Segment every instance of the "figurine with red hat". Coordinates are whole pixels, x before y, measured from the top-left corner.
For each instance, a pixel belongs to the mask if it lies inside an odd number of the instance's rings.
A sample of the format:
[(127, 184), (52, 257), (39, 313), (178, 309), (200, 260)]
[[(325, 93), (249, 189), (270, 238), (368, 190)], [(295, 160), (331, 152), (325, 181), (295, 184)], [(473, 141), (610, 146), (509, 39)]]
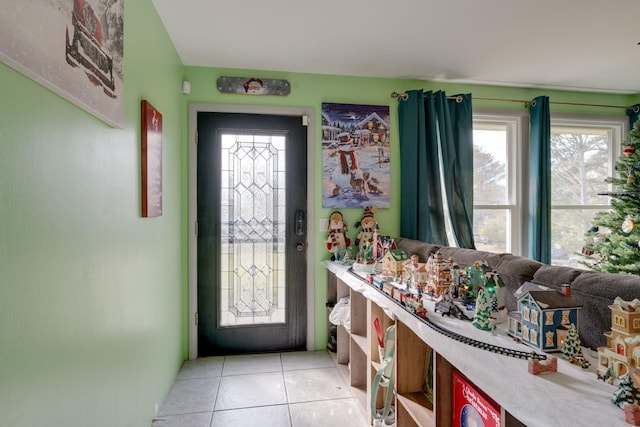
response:
[(344, 220), (341, 211), (335, 211), (330, 214), (329, 222), (328, 235), (326, 241), (326, 247), (332, 255), (330, 259), (336, 261), (336, 253), (340, 250), (346, 249), (350, 246), (351, 242), (346, 233), (348, 229), (348, 227)]
[(377, 226), (377, 222), (374, 217), (374, 213), (378, 210), (374, 207), (369, 206), (365, 207), (363, 215), (360, 221), (356, 223), (356, 227), (360, 227), (361, 229), (358, 234), (356, 238), (355, 243), (361, 249), (368, 245), (374, 247), (374, 235), (376, 231)]

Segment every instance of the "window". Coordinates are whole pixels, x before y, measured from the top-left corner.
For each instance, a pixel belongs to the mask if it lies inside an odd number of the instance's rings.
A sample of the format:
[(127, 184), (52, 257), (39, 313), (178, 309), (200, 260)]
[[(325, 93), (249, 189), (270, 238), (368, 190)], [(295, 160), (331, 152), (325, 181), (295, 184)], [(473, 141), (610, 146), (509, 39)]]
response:
[(545, 346), (548, 347), (552, 347), (554, 344), (554, 338), (555, 336), (553, 332), (547, 332), (546, 335), (546, 341)]
[(473, 122), (474, 156), (474, 215), (473, 222), (474, 238), (477, 249), (495, 252), (509, 252), (521, 255), (522, 228), (520, 194), (518, 187), (522, 181), (520, 164), (522, 160), (521, 150), (523, 129), (528, 128), (527, 122), (521, 114), (481, 111), (474, 114)]
[(562, 115), (557, 114), (551, 116), (551, 189), (552, 195), (551, 220), (552, 226), (551, 235), (552, 247), (551, 251), (552, 264), (579, 267), (579, 254), (585, 242), (584, 238), (585, 232), (591, 228), (593, 216), (598, 212), (609, 208), (609, 198), (597, 194), (611, 190), (605, 179), (614, 175), (613, 165), (618, 157), (623, 134), (625, 127), (626, 117), (597, 118)]
[[(626, 116), (605, 116), (556, 114), (551, 116), (551, 156), (552, 178), (551, 182), (552, 264), (582, 267), (579, 261), (586, 231), (591, 228), (593, 216), (598, 212), (609, 209), (609, 198), (597, 194), (611, 190), (605, 179), (615, 174), (613, 167), (620, 154), (621, 142), (626, 134), (628, 125)], [(529, 124), (527, 112), (523, 113), (497, 110), (478, 110), (473, 116), (474, 160), (474, 215), (473, 222), (474, 238), (477, 249), (495, 252), (506, 252), (526, 256), (527, 218), (527, 201), (524, 197), (528, 180), (523, 178), (523, 173), (528, 173), (527, 161)]]
[(553, 323), (554, 312), (550, 311), (549, 311), (545, 313), (545, 319), (546, 317), (545, 324), (548, 325), (553, 325), (554, 321)]

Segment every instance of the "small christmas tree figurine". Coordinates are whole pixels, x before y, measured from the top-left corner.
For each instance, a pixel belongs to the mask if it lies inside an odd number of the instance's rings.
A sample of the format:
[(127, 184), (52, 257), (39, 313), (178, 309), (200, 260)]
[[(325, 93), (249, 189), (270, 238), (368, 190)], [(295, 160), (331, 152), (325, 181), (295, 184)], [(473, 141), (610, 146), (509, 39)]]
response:
[(574, 324), (570, 324), (567, 336), (562, 347), (562, 357), (572, 363), (580, 366), (585, 369), (589, 367), (590, 363), (585, 358), (581, 349), (581, 344), (577, 330)]
[(623, 408), (623, 404), (626, 403), (632, 404), (640, 402), (640, 390), (634, 386), (633, 377), (628, 373), (619, 378), (618, 389), (613, 393), (612, 403), (616, 404), (618, 407)]
[(580, 342), (579, 337), (576, 330), (575, 325), (571, 324), (569, 327), (567, 336), (564, 343), (562, 347), (562, 355), (564, 359), (569, 360), (573, 358), (581, 352), (580, 347)]
[(486, 290), (480, 289), (476, 298), (476, 309), (474, 317), (472, 324), (476, 327), (483, 330), (490, 330), (492, 325), (490, 325), (490, 319), (491, 307), (488, 299)]
[(585, 243), (581, 253), (586, 257), (582, 263), (597, 271), (626, 274), (640, 274), (640, 120), (638, 120), (628, 135), (629, 139), (623, 145), (622, 154), (616, 164), (615, 168), (619, 176), (607, 178), (606, 182), (614, 185), (614, 191), (608, 194), (611, 198), (611, 210), (596, 214), (593, 221), (593, 226), (585, 235)]

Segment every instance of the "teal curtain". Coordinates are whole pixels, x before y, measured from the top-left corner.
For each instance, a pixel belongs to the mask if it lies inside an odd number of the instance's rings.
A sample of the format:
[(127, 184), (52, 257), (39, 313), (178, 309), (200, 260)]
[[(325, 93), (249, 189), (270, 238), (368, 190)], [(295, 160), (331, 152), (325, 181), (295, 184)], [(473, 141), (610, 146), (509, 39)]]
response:
[(634, 125), (638, 120), (640, 116), (640, 104), (637, 104), (627, 109), (627, 114), (629, 118), (629, 130), (633, 129)]
[(406, 99), (400, 99), (398, 108), (399, 116), (401, 183), (401, 223), (400, 236), (436, 244), (447, 245), (440, 183), (435, 126), (430, 124), (435, 122), (435, 115), (432, 107), (426, 111), (425, 106), (426, 96), (432, 98), (432, 94), (428, 95), (421, 90), (406, 91)]
[(550, 120), (549, 97), (541, 96), (534, 99), (530, 106), (530, 129), (529, 212), (528, 243), (529, 257), (540, 262), (549, 264), (551, 260), (551, 177)]
[[(415, 90), (406, 92), (406, 97), (400, 100), (398, 109), (399, 115), (401, 183), (401, 236), (444, 246), (449, 246), (445, 224), (445, 215), (449, 215), (453, 224), (452, 228), (459, 246), (474, 249), (472, 227), (473, 183), (472, 179), (473, 165), (471, 95), (460, 95), (451, 101), (442, 90), (435, 93), (430, 91)], [(441, 149), (444, 168), (443, 173), (447, 198), (449, 206), (449, 212), (444, 213), (439, 152)]]
[(471, 94), (457, 95), (449, 99), (443, 91), (436, 92), (436, 101), (435, 105), (439, 116), (445, 119), (438, 121), (443, 160), (443, 173), (453, 232), (459, 247), (466, 248), (474, 248), (473, 232), (473, 124)]

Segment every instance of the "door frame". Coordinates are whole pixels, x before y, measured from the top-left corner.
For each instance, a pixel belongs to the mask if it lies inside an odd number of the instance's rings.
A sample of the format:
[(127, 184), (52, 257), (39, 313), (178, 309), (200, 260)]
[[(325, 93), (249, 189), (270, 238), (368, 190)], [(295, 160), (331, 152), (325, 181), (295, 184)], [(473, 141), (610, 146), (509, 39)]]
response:
[(189, 211), (188, 215), (189, 249), (189, 359), (197, 359), (198, 339), (196, 319), (198, 295), (197, 288), (197, 237), (196, 233), (197, 211), (197, 148), (196, 144), (197, 118), (198, 112), (235, 113), (307, 117), (307, 221), (306, 276), (307, 288), (306, 292), (307, 306), (307, 329), (306, 346), (307, 350), (313, 350), (315, 346), (315, 290), (314, 286), (316, 267), (315, 263), (316, 231), (315, 226), (316, 222), (314, 205), (315, 201), (315, 117), (313, 108), (218, 104), (198, 103), (189, 103)]

